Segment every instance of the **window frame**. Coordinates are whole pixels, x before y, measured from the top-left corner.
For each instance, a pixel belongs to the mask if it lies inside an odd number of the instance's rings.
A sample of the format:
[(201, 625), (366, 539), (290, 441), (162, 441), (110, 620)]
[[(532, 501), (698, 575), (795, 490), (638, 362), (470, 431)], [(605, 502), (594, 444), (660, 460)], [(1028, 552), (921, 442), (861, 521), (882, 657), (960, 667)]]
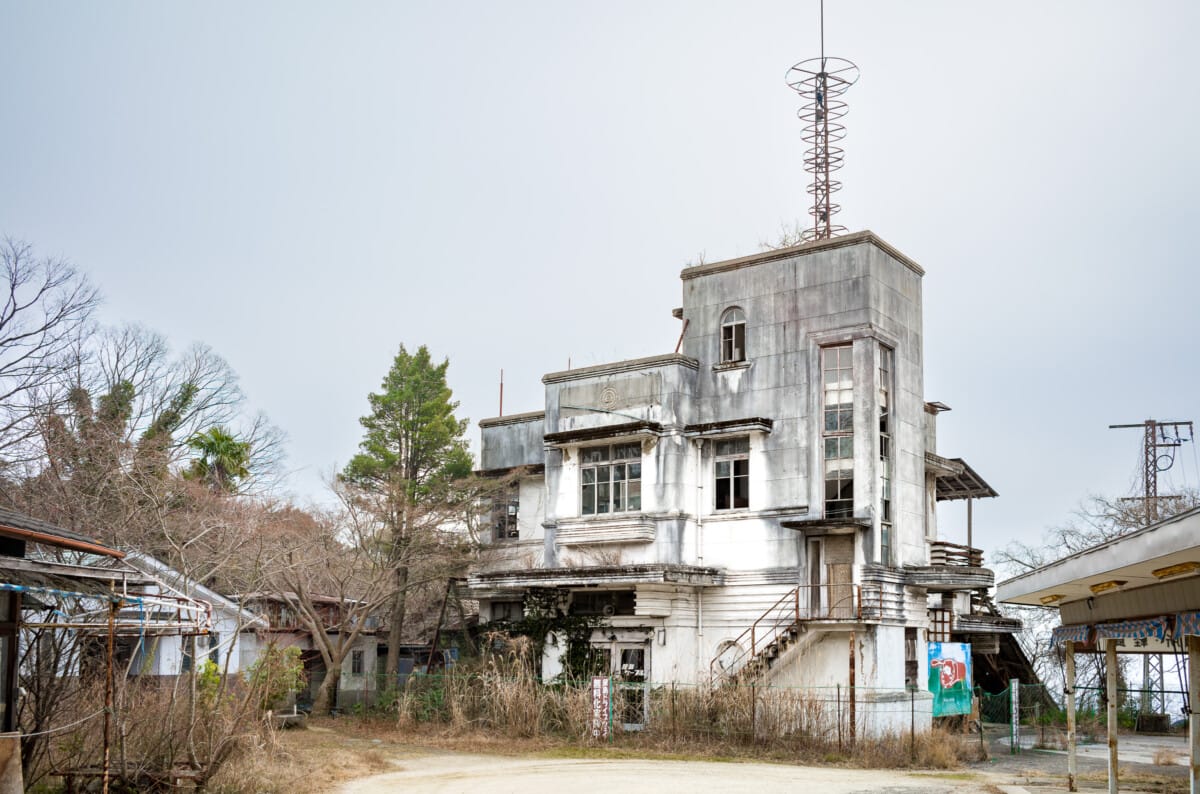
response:
[(352, 649), (350, 661), (350, 675), (363, 675), (365, 670), (365, 652), (361, 649)]
[[(641, 497), (641, 475), (643, 452), (640, 440), (600, 445), (596, 445), (580, 448), (579, 478), (580, 516), (590, 517), (639, 512), (642, 508)], [(603, 500), (604, 509), (600, 509)]]
[[(854, 349), (853, 342), (820, 347), (819, 351), (821, 374), (821, 436), (823, 504), (825, 518), (852, 518), (854, 513), (854, 369), (853, 365)], [(834, 357), (833, 366), (829, 366), (831, 353)]]
[[(714, 491), (713, 508), (715, 512), (726, 512), (738, 510), (748, 510), (750, 506), (750, 486), (749, 473), (750, 451), (750, 437), (749, 435), (715, 439), (713, 443), (713, 475)], [(725, 452), (720, 451), (722, 444), (736, 444), (737, 448), (730, 447)], [(722, 490), (726, 493), (727, 504), (722, 506)], [(744, 493), (739, 493), (739, 482), (744, 488)], [(727, 467), (722, 474), (722, 463)]]
[(744, 363), (747, 359), (746, 342), (746, 328), (747, 324), (745, 311), (740, 306), (733, 306), (728, 308), (722, 313), (719, 328), (719, 360), (721, 364), (733, 364)]
[(879, 344), (879, 429), (880, 485), (880, 561), (886, 565), (892, 565), (893, 544), (894, 505), (892, 495), (894, 476), (894, 446), (895, 354), (894, 348)]
[(520, 501), (519, 496), (519, 483), (513, 483), (504, 489), (503, 494), (498, 494), (492, 499), (491, 512), (491, 522), (493, 526), (493, 540), (497, 542), (506, 542), (520, 539), (519, 516)]

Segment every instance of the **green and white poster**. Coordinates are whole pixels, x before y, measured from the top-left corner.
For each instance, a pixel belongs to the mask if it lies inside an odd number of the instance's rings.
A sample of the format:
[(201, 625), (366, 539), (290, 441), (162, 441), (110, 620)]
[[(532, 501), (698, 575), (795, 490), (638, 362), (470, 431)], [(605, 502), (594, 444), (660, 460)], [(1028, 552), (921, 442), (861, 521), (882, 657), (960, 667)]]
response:
[(971, 654), (970, 645), (965, 643), (947, 643), (929, 642), (928, 647), (929, 671), (929, 690), (933, 696), (932, 713), (934, 717), (969, 714), (971, 710), (972, 684)]

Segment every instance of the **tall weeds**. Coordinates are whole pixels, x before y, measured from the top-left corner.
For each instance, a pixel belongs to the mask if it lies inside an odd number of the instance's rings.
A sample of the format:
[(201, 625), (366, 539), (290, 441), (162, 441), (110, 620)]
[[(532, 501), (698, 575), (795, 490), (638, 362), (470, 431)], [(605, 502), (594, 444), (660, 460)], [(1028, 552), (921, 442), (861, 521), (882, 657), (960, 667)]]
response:
[[(875, 732), (868, 733), (861, 708), (855, 732), (850, 730), (848, 710), (838, 694), (830, 691), (734, 686), (663, 686), (647, 689), (624, 689), (618, 685), (613, 693), (614, 742), (627, 747), (654, 751), (785, 758), (790, 760), (843, 763), (874, 767), (951, 768), (978, 755), (978, 745), (965, 737), (942, 730)], [(542, 684), (527, 662), (527, 648), (518, 647), (473, 665), (462, 665), (440, 676), (414, 676), (395, 703), (400, 727), (415, 731), (427, 726), (457, 734), (481, 733), (512, 737), (549, 739), (584, 745), (591, 741), (589, 686), (582, 683)], [(642, 724), (639, 730), (621, 730), (625, 722)], [(906, 715), (909, 707), (906, 698), (902, 705)]]

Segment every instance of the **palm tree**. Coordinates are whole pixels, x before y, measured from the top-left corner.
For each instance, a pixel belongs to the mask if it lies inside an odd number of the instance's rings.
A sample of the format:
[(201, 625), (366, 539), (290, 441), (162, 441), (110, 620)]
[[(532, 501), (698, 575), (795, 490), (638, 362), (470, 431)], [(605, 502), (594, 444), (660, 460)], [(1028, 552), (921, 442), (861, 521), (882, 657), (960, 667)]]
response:
[(238, 439), (221, 426), (215, 426), (205, 431), (196, 434), (188, 442), (188, 446), (200, 454), (185, 472), (186, 477), (203, 481), (215, 491), (236, 492), (238, 481), (249, 477), (250, 443)]

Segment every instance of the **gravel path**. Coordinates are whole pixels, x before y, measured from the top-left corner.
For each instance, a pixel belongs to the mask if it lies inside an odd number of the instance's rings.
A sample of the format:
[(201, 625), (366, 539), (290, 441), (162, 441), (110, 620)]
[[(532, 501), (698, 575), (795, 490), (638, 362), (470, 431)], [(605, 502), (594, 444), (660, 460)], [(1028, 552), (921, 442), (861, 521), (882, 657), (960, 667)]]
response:
[(578, 794), (600, 791), (611, 792), (646, 791), (655, 794), (696, 794), (713, 790), (727, 794), (761, 794), (768, 791), (804, 791), (808, 794), (912, 794), (919, 791), (931, 794), (994, 794), (998, 789), (981, 781), (966, 779), (964, 775), (910, 774), (901, 772), (820, 767), (804, 767), (776, 764), (633, 760), (515, 758), (490, 756), (440, 754), (407, 758), (399, 762), (400, 770), (352, 782), (340, 789), (345, 794), (382, 794), (386, 792), (464, 794), (485, 791), (491, 794)]

